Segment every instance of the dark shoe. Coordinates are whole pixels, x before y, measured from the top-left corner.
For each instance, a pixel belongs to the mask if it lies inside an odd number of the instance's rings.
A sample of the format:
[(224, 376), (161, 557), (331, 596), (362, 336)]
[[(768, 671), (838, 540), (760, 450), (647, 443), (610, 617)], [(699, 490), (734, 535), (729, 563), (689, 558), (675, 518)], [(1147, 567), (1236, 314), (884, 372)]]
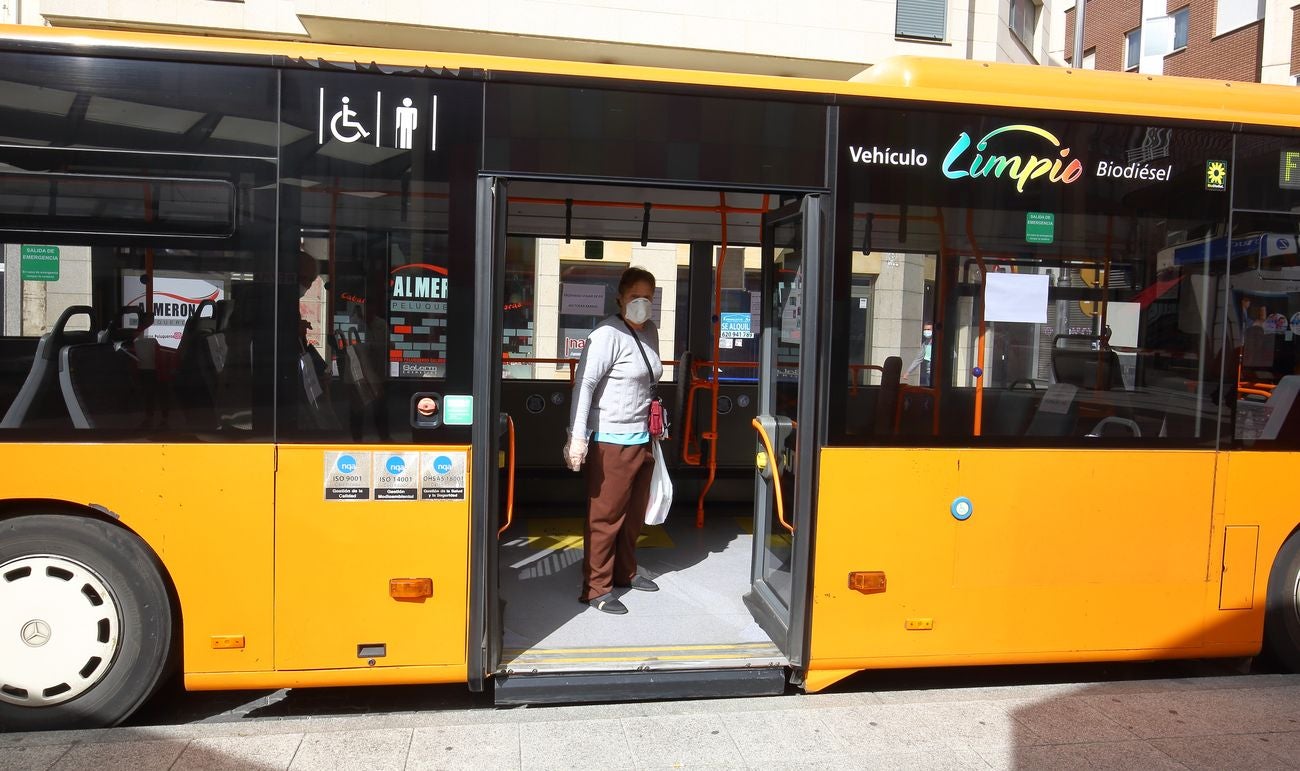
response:
[(611, 614), (620, 615), (627, 614), (628, 610), (624, 604), (613, 596), (612, 591), (599, 597), (586, 601), (589, 606), (603, 612)]
[(632, 579), (630, 583), (623, 586), (634, 590), (650, 592), (655, 592), (659, 590), (658, 585), (652, 580), (639, 575)]

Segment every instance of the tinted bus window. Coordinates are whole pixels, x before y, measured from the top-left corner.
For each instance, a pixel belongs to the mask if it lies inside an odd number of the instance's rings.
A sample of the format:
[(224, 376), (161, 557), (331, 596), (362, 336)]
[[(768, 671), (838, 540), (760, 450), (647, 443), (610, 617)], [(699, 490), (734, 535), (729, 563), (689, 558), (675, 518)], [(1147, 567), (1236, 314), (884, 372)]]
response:
[(0, 242), (3, 246), (3, 318), (0, 322), (0, 440), (67, 438), (226, 442), (270, 439), (273, 425), (270, 325), (274, 306), (275, 160), (275, 144), (250, 141), (258, 121), (274, 115), (273, 74), (245, 68), (68, 57), (25, 57), (6, 68), (0, 82), (0, 109), (6, 128), (0, 143)]
[(651, 180), (716, 184), (819, 188), (825, 185), (825, 132), (826, 110), (825, 106), (670, 94), (504, 84), (487, 86), (485, 168), (496, 171)]
[(90, 147), (273, 157), (281, 139), (276, 126), (276, 75), (273, 70), (244, 67), (13, 53), (0, 55), (0, 144), (52, 147)]
[(1229, 198), (1215, 162), (1232, 159), (1230, 134), (1166, 127), (1045, 121), (1022, 116), (943, 115), (931, 113), (880, 114), (847, 110), (841, 138), (836, 315), (842, 325), (871, 333), (835, 340), (832, 377), (837, 383), (831, 425), (844, 427), (834, 441), (850, 444), (992, 444), (1213, 446), (1220, 432), (1221, 370), (1233, 351), (1225, 346), (1220, 265), (1189, 254), (1228, 230)]
[(1295, 449), (1300, 446), (1300, 407), (1296, 404), (1300, 386), (1300, 254), (1296, 248), (1300, 230), (1300, 141), (1289, 137), (1239, 135), (1230, 172), (1234, 181), (1232, 236), (1219, 238), (1208, 248), (1217, 273), (1228, 280), (1228, 292), (1226, 325), (1229, 351), (1225, 407), (1231, 413), (1233, 445), (1255, 449)]
[(287, 72), (282, 131), (291, 138), (281, 170), (281, 263), (283, 304), (288, 310), (279, 321), (279, 431), (282, 438), (320, 440), (411, 441), (410, 400), (415, 392), (472, 393), (475, 181), (481, 116), (480, 85), (425, 78)]

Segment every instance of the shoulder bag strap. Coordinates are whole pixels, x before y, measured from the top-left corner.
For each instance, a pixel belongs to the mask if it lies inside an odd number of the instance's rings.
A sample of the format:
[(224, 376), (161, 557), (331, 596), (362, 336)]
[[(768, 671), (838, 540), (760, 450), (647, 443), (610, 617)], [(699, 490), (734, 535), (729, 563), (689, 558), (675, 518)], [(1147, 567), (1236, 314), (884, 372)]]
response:
[(626, 327), (636, 342), (638, 350), (640, 353), (650, 378), (650, 387), (652, 398), (657, 395), (657, 385), (652, 368), (649, 362), (643, 346), (635, 331), (626, 319), (622, 319)]

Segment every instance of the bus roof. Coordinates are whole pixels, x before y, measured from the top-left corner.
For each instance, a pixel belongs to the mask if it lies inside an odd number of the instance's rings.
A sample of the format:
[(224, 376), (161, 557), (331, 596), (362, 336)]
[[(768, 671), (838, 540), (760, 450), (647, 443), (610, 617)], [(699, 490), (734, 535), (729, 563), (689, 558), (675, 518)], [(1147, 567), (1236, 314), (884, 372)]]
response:
[(1124, 116), (1300, 128), (1300, 92), (1291, 87), (1207, 79), (1070, 69), (1058, 67), (914, 57), (894, 57), (878, 64), (849, 81), (843, 81), (498, 56), (319, 44), (310, 42), (26, 26), (0, 25), (0, 46), (68, 47), (68, 53), (125, 54), (162, 58), (227, 56), (314, 61), (432, 70), (479, 70), (491, 75), (523, 74), (825, 95), (829, 98), (857, 97)]

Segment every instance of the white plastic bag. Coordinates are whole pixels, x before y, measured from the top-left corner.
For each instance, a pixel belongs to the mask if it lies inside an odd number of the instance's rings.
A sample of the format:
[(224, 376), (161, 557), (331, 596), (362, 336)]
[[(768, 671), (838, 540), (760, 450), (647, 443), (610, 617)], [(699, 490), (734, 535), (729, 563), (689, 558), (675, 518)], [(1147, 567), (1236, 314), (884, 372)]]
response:
[(673, 488), (660, 447), (660, 442), (652, 439), (654, 464), (651, 481), (648, 507), (645, 516), (645, 525), (659, 525), (665, 521), (672, 503)]

